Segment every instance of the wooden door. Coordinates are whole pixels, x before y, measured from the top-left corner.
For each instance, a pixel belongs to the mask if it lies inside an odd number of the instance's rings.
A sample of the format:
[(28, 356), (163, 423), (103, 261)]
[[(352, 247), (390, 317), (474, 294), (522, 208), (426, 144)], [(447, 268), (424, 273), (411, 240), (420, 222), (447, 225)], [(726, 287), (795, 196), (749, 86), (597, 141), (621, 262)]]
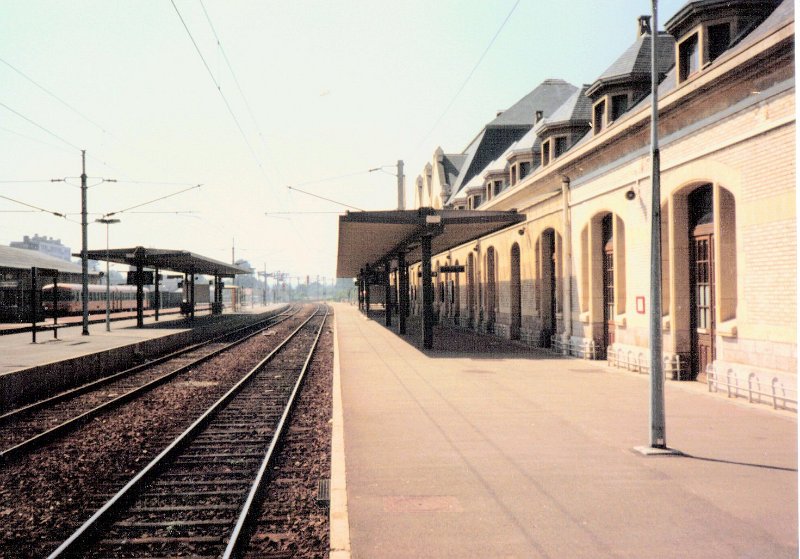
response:
[(701, 381), (705, 379), (706, 367), (712, 363), (715, 358), (714, 340), (715, 336), (714, 265), (714, 251), (713, 224), (706, 224), (695, 227), (691, 241), (691, 267), (691, 317), (690, 322), (692, 375)]
[(614, 343), (615, 339), (614, 306), (614, 261), (613, 244), (610, 240), (604, 248), (603, 259), (603, 305), (604, 315), (603, 317), (604, 337), (602, 350), (604, 354), (607, 348)]

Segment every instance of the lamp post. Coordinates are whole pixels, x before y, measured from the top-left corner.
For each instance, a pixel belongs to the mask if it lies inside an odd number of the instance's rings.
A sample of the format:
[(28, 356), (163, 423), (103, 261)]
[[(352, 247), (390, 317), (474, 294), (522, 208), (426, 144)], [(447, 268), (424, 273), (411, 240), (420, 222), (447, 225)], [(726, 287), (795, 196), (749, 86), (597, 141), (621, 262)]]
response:
[(107, 243), (106, 244), (106, 331), (110, 333), (110, 287), (109, 264), (109, 226), (112, 224), (120, 223), (120, 219), (101, 219), (95, 219), (96, 222), (105, 224), (107, 233), (106, 238)]

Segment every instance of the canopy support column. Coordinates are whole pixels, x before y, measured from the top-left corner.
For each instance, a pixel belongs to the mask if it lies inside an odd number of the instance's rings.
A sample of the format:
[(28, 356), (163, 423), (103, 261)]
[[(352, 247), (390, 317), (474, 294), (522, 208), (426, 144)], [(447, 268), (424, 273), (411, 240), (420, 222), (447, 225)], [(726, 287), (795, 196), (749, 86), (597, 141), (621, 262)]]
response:
[(358, 307), (359, 311), (363, 311), (363, 271), (364, 270), (360, 271), (356, 281), (357, 291), (357, 297)]
[(408, 314), (409, 303), (408, 282), (408, 272), (405, 259), (405, 253), (402, 252), (398, 254), (398, 280), (399, 326), (399, 334), (406, 334), (406, 318)]
[(364, 306), (367, 317), (369, 317), (370, 307), (370, 298), (369, 281), (370, 271), (368, 267), (364, 276)]
[(392, 303), (391, 305), (392, 294), (390, 278), (390, 271), (391, 265), (388, 259), (385, 264), (384, 284), (385, 292), (385, 324), (388, 328), (392, 326), (392, 320), (391, 316), (392, 310)]
[(159, 276), (159, 269), (155, 267), (154, 276), (154, 284), (155, 289), (154, 293), (155, 321), (157, 322), (159, 321), (160, 303), (160, 294), (159, 283), (160, 285)]
[(432, 276), (431, 255), (432, 249), (431, 245), (432, 237), (429, 235), (423, 235), (421, 241), (422, 291), (423, 289), (423, 348), (428, 350), (433, 348), (433, 301), (434, 297), (432, 281)]
[(190, 320), (194, 322), (195, 314), (195, 270), (192, 266), (190, 269)]
[(144, 325), (144, 315), (143, 311), (144, 303), (143, 277), (144, 273), (142, 264), (137, 262), (136, 267), (136, 306), (137, 328), (142, 328)]

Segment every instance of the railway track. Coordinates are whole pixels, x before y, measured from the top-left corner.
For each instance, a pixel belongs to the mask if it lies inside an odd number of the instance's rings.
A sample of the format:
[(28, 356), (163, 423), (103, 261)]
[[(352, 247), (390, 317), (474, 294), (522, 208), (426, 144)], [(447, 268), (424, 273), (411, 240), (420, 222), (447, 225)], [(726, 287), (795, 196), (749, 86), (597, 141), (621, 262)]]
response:
[(77, 428), (98, 416), (139, 396), (214, 357), (240, 344), (270, 327), (277, 325), (297, 313), (300, 307), (293, 307), (284, 312), (253, 324), (246, 325), (201, 343), (195, 344), (157, 359), (91, 382), (49, 398), (0, 415), (0, 464), (19, 457), (56, 439)]
[(264, 488), (267, 472), (309, 365), (327, 317), (327, 307), (322, 306), (306, 320), (122, 488), (51, 554), (50, 559), (66, 557), (235, 557), (249, 536), (249, 526)]

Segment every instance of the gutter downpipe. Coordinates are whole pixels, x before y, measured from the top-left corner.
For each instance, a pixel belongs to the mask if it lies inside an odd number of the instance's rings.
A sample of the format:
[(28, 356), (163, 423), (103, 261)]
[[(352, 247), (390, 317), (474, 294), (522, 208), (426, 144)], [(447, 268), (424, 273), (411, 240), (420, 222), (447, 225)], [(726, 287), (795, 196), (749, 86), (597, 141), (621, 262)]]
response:
[(563, 175), (561, 184), (562, 192), (564, 235), (564, 282), (563, 287), (564, 293), (563, 300), (562, 313), (564, 328), (562, 339), (562, 354), (569, 355), (569, 350), (572, 333), (572, 318), (571, 314), (572, 304), (572, 252), (571, 229), (571, 220), (569, 204), (570, 184), (570, 178)]

